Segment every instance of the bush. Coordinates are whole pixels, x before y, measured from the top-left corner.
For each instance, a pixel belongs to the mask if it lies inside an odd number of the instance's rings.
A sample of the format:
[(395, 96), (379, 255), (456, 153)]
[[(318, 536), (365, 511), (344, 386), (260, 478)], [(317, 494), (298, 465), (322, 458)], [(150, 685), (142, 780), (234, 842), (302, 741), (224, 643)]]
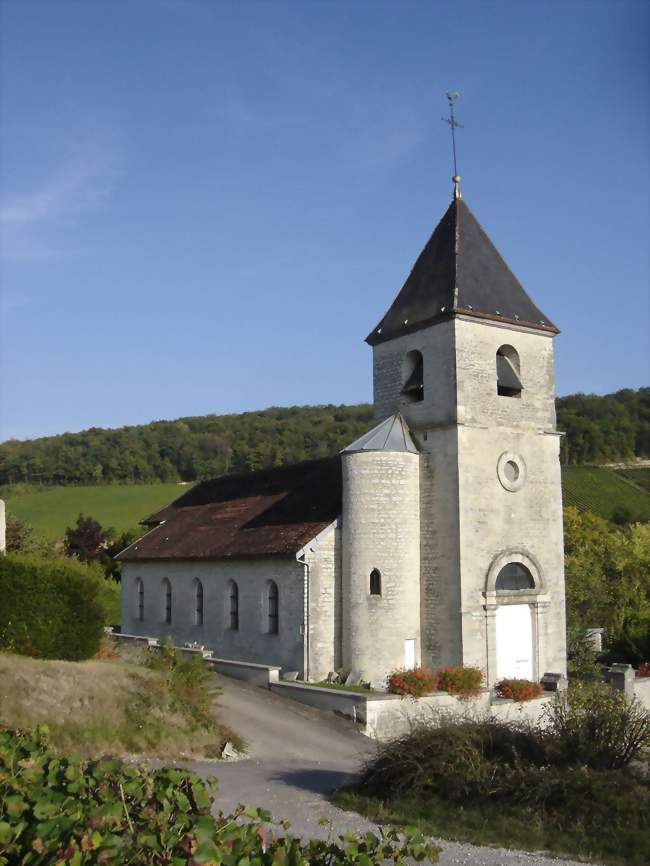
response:
[(544, 718), (546, 725), (544, 733), (553, 763), (568, 765), (583, 764), (594, 769), (614, 769), (626, 766), (646, 748), (650, 747), (650, 713), (644, 709), (636, 699), (630, 701), (623, 692), (617, 691), (603, 684), (593, 686), (577, 685), (567, 692), (557, 693), (554, 701), (544, 709)]
[(425, 670), (422, 668), (415, 668), (406, 670), (398, 670), (394, 672), (388, 677), (387, 690), (388, 693), (404, 696), (422, 697), (424, 695), (436, 691), (438, 687), (438, 677), (436, 673)]
[(152, 771), (143, 766), (126, 765), (118, 760), (83, 761), (75, 756), (59, 758), (50, 752), (43, 728), (35, 733), (0, 730), (0, 776), (3, 782), (3, 797), (0, 801), (0, 863), (122, 864), (255, 863), (264, 866), (286, 862), (295, 866), (344, 866), (356, 864), (371, 866), (392, 859), (437, 860), (439, 849), (427, 843), (418, 831), (407, 832), (402, 844), (393, 830), (379, 837), (372, 834), (306, 842), (290, 836), (282, 825), (273, 830), (270, 814), (251, 806), (239, 806), (231, 816), (210, 813), (217, 780), (203, 781), (196, 773), (167, 767)]
[(635, 675), (637, 677), (650, 677), (650, 662), (641, 662), (636, 670)]
[(525, 679), (508, 678), (504, 678), (496, 684), (495, 690), (498, 696), (505, 699), (511, 699), (517, 702), (530, 700), (540, 696), (543, 692), (543, 688), (539, 683)]
[(389, 791), (391, 797), (406, 796), (423, 797), (434, 794), (454, 802), (462, 802), (467, 799), (488, 797), (504, 786), (503, 774), (509, 774), (511, 765), (518, 766), (522, 760), (541, 764), (544, 760), (544, 749), (540, 740), (523, 727), (516, 727), (492, 720), (443, 720), (438, 726), (420, 725), (398, 739), (379, 745), (377, 753), (366, 766), (360, 787), (362, 793), (382, 797)]
[(475, 697), (480, 693), (483, 679), (483, 675), (480, 669), (474, 667), (456, 666), (450, 666), (438, 671), (438, 676), (439, 680), (438, 687), (452, 695), (463, 697)]
[(74, 660), (90, 658), (98, 651), (103, 632), (106, 598), (110, 591), (100, 570), (63, 557), (44, 558), (34, 554), (10, 553), (0, 558), (0, 648), (35, 657)]
[(207, 728), (211, 727), (214, 721), (211, 709), (214, 698), (222, 692), (215, 683), (214, 673), (197, 654), (186, 658), (173, 645), (169, 637), (160, 649), (150, 648), (146, 658), (146, 666), (163, 674), (166, 696), (172, 708), (186, 715), (192, 726)]

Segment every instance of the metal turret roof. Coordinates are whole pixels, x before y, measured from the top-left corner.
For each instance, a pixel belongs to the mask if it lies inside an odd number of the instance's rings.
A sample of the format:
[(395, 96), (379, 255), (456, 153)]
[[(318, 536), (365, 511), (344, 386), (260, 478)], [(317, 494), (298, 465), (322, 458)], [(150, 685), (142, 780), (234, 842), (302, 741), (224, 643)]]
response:
[(386, 314), (365, 340), (374, 345), (455, 315), (460, 314), (525, 326), (557, 334), (558, 328), (533, 302), (505, 262), (465, 202), (460, 198), (454, 198), (416, 262), (407, 280)]
[(346, 453), (360, 451), (384, 451), (418, 453), (408, 427), (401, 414), (398, 413), (387, 418), (351, 444), (343, 449), (341, 453)]

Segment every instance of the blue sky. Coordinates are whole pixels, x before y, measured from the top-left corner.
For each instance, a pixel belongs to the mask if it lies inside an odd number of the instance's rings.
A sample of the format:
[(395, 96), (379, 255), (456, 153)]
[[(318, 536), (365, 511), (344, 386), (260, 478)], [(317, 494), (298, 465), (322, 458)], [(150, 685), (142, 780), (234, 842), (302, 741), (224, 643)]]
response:
[(365, 2), (211, 2), (207, 0), (3, 1), (1, 7), (1, 169), (2, 439), (280, 405), (371, 400), (371, 352), (362, 340), (389, 305), (450, 199), (452, 170), (444, 91), (458, 89), (459, 163), (464, 197), (535, 301), (563, 330), (556, 343), (558, 393), (611, 391), (648, 384), (648, 4), (644, 2), (521, 2)]

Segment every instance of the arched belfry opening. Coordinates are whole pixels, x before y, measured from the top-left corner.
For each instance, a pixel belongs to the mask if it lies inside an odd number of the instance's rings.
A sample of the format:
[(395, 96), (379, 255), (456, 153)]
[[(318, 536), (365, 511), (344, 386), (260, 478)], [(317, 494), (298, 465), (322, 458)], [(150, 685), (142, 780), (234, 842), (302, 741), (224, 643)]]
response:
[(511, 345), (503, 345), (497, 350), (496, 357), (497, 393), (500, 396), (513, 397), (520, 397), (523, 387), (520, 376), (520, 362), (518, 353)]
[(418, 350), (413, 350), (406, 355), (405, 362), (405, 370), (404, 383), (401, 393), (410, 403), (421, 402), (424, 398), (423, 356)]

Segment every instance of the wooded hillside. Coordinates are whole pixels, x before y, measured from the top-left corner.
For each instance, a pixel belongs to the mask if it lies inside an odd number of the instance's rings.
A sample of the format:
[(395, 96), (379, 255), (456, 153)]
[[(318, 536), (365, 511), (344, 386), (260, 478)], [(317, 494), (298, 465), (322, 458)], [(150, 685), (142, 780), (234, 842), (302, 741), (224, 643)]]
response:
[[(354, 406), (315, 406), (276, 408), (239, 414), (190, 417), (116, 429), (92, 428), (86, 431), (24, 441), (11, 440), (0, 445), (0, 484), (20, 483), (54, 485), (191, 481), (230, 472), (246, 471), (334, 454), (370, 428), (372, 421), (372, 408), (368, 403)], [(629, 460), (634, 457), (650, 457), (650, 388), (628, 389), (604, 396), (575, 394), (557, 400), (558, 429), (565, 431), (563, 462), (573, 464)]]

